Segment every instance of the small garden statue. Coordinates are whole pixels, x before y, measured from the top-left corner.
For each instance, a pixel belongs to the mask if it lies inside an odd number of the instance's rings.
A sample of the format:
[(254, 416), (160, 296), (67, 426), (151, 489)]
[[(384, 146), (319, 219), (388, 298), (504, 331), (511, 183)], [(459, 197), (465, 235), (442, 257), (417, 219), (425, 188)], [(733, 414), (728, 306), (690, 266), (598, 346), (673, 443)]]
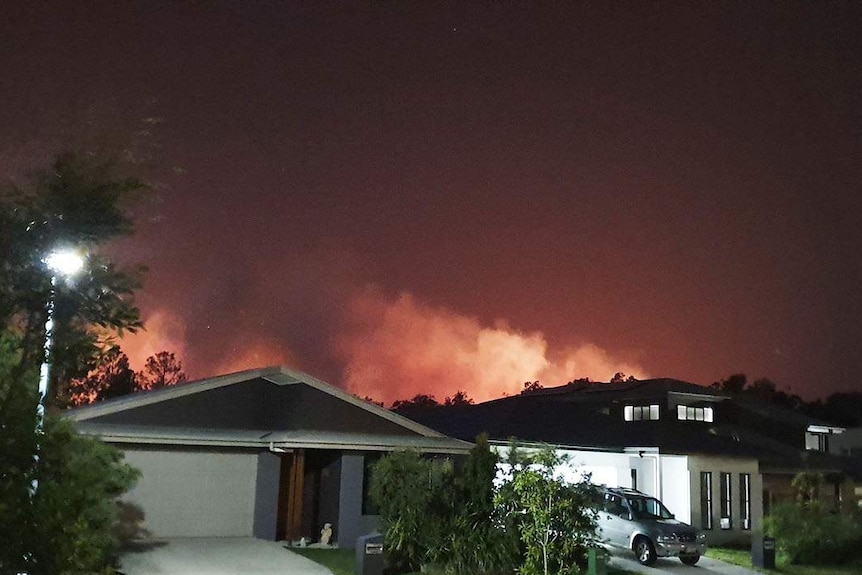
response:
[(323, 528), (321, 532), (320, 542), (321, 546), (329, 546), (331, 541), (332, 533), (332, 528), (331, 523), (325, 523)]

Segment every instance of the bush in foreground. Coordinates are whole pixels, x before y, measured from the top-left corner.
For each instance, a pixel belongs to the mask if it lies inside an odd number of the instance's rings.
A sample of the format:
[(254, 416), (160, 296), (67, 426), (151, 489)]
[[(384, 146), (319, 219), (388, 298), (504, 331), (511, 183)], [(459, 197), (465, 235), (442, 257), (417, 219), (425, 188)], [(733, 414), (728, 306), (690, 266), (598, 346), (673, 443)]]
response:
[[(32, 575), (78, 575), (111, 572), (112, 554), (118, 542), (115, 528), (119, 510), (117, 499), (135, 483), (140, 473), (123, 462), (119, 451), (95, 439), (79, 435), (70, 421), (48, 416), (41, 436), (36, 436), (33, 394), (23, 390), (23, 386), (11, 386), (0, 380), (0, 409), (14, 408), (19, 417), (4, 419), (0, 428), (0, 573), (28, 573)], [(38, 465), (34, 463), (33, 454), (37, 443), (40, 456)], [(32, 495), (31, 488), (33, 478), (38, 479), (38, 489)]]
[(806, 473), (798, 475), (794, 480), (794, 486), (799, 490), (796, 501), (782, 503), (774, 506), (765, 521), (766, 533), (774, 537), (779, 548), (788, 558), (791, 563), (812, 565), (844, 563), (854, 558), (862, 557), (862, 516), (858, 508), (837, 510), (820, 500), (817, 495), (822, 478), (815, 474)]

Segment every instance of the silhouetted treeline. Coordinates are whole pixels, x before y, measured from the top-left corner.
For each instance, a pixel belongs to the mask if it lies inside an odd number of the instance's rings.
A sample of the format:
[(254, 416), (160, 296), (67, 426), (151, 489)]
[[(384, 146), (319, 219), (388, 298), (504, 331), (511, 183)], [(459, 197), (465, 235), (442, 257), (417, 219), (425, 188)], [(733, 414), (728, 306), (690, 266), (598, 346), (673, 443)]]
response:
[(713, 383), (710, 387), (722, 391), (731, 395), (756, 398), (784, 408), (798, 410), (812, 417), (845, 427), (857, 427), (862, 426), (862, 392), (846, 392), (834, 393), (826, 398), (807, 402), (797, 395), (785, 392), (777, 388), (776, 384), (767, 378), (762, 378), (749, 383), (745, 374), (733, 374), (727, 378)]

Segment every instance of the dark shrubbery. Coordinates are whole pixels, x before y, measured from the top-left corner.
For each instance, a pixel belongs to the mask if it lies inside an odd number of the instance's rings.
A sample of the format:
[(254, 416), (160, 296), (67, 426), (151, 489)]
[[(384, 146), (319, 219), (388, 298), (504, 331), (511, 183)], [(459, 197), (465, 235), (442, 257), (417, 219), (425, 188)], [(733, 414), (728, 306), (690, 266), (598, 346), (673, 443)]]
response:
[(800, 474), (793, 480), (798, 492), (797, 501), (782, 503), (774, 506), (765, 521), (766, 533), (775, 538), (780, 551), (786, 555), (792, 564), (834, 564), (843, 563), (855, 558), (862, 557), (862, 514), (856, 505), (846, 509), (836, 510), (818, 499), (817, 494), (822, 478), (815, 474)]
[[(77, 434), (70, 422), (60, 419), (48, 418), (41, 447), (42, 459), (38, 468), (39, 486), (36, 495), (23, 497), (29, 486), (29, 480), (14, 491), (21, 495), (16, 509), (0, 507), (0, 515), (3, 543), (0, 547), (0, 573), (26, 572), (32, 575), (71, 575), (101, 573), (111, 573), (112, 555), (120, 541), (116, 529), (120, 508), (116, 499), (131, 487), (140, 473), (122, 462), (121, 452), (97, 440)], [(12, 516), (18, 520), (10, 524), (5, 519)]]
[(385, 536), (388, 561), (397, 572), (418, 571), (422, 566), (437, 565), (452, 573), (478, 574), (501, 572), (509, 562), (502, 532), (490, 521), (493, 510), (493, 480), (497, 458), (490, 451), (486, 441), (480, 440), (465, 464), (457, 470), (449, 459), (427, 459), (412, 451), (395, 452), (384, 457), (374, 466), (370, 495), (380, 511)]
[[(119, 451), (95, 439), (79, 435), (68, 420), (50, 416), (46, 419), (43, 434), (36, 434), (36, 391), (19, 382), (37, 379), (34, 373), (25, 372), (26, 377), (17, 375), (5, 360), (9, 357), (0, 353), (0, 574), (25, 572), (34, 575), (78, 575), (111, 572), (112, 554), (121, 536), (116, 530), (119, 508), (117, 498), (130, 488), (138, 478), (138, 471), (125, 464)], [(31, 494), (32, 479), (38, 479), (38, 490)], [(33, 458), (38, 446), (40, 457), (38, 466)]]
[(588, 508), (590, 492), (587, 483), (569, 484), (555, 477), (553, 468), (561, 462), (549, 449), (532, 456), (515, 454), (510, 465), (511, 474), (498, 489), (494, 488), (498, 459), (490, 450), (486, 438), (480, 437), (466, 461), (456, 467), (448, 460), (423, 458), (415, 452), (398, 452), (385, 456), (374, 467), (370, 494), (379, 508), (385, 536), (388, 562), (396, 570), (402, 572), (433, 568), (456, 575), (507, 574), (517, 572), (533, 575), (545, 573), (576, 573), (585, 561), (587, 548), (594, 542), (595, 520)]

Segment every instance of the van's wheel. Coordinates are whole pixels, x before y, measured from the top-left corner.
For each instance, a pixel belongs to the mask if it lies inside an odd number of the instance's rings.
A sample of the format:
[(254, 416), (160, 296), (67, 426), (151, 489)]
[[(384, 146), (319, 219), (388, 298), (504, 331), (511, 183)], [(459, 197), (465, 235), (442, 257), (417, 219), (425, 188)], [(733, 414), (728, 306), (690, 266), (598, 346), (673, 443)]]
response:
[(696, 554), (697, 555), (684, 555), (679, 557), (682, 563), (689, 566), (694, 565), (699, 561), (700, 555)]
[(633, 547), (638, 562), (646, 566), (650, 566), (654, 564), (657, 558), (655, 548), (648, 538), (640, 536), (635, 539)]

